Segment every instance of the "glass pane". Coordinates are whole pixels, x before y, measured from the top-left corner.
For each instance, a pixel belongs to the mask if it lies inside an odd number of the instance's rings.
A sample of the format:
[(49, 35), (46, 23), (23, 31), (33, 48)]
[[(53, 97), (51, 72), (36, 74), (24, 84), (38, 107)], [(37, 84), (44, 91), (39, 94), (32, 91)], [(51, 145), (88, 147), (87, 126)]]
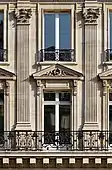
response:
[(53, 105), (45, 105), (44, 108), (44, 133), (45, 131), (44, 136), (44, 142), (50, 144), (50, 143), (54, 143), (55, 141), (55, 106)]
[(109, 93), (109, 101), (112, 101), (112, 93)]
[(59, 123), (60, 137), (60, 142), (61, 144), (65, 144), (70, 143), (70, 105), (66, 106), (68, 105), (60, 105), (59, 108)]
[(110, 49), (112, 49), (112, 12), (109, 12), (110, 22)]
[(47, 92), (49, 93), (44, 93), (44, 101), (55, 101), (55, 93), (51, 93)]
[(45, 52), (44, 60), (55, 60), (55, 52), (54, 54), (55, 48), (55, 14), (44, 14), (44, 38), (45, 36), (44, 43), (44, 50), (45, 48), (44, 54)]
[(71, 94), (68, 92), (63, 92), (59, 93), (59, 101), (71, 101)]
[(2, 92), (0, 92), (0, 132), (2, 130), (3, 132), (4, 128), (4, 93)]
[(59, 60), (62, 61), (70, 61), (71, 59), (71, 50), (70, 52), (71, 44), (71, 20), (70, 22), (71, 18), (69, 13), (62, 13), (60, 14), (59, 15), (59, 46), (60, 50), (59, 55)]
[(71, 47), (71, 20), (70, 13), (60, 13), (59, 16), (59, 45), (60, 49), (70, 49)]
[(0, 61), (1, 61), (5, 60), (3, 58), (3, 50), (2, 52), (3, 48), (3, 25), (4, 15), (3, 11), (0, 11), (0, 50), (1, 48), (0, 55)]

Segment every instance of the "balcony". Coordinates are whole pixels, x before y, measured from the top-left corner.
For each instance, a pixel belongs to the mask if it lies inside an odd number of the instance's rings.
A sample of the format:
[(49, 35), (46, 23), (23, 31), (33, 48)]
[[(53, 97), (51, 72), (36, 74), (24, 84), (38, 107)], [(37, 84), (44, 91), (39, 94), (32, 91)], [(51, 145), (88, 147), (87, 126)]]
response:
[(51, 62), (49, 61), (54, 61), (69, 62), (74, 62), (75, 60), (75, 53), (73, 49), (55, 49), (57, 50), (53, 49), (43, 49), (39, 51), (37, 55), (37, 62), (42, 62), (47, 61)]
[(0, 62), (6, 62), (7, 60), (7, 50), (5, 49), (0, 49)]
[(107, 151), (111, 149), (112, 143), (112, 132), (104, 131), (68, 131), (54, 132), (50, 132), (46, 133), (41, 131), (3, 131), (5, 132), (0, 132), (0, 151), (8, 150), (9, 151), (39, 151), (52, 150), (57, 151), (55, 150), (64, 151)]

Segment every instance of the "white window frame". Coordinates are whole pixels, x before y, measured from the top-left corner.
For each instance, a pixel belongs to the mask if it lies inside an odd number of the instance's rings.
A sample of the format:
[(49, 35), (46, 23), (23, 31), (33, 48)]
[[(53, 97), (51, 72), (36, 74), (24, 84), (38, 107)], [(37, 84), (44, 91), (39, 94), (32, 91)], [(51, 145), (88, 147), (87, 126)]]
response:
[[(112, 107), (112, 101), (109, 100), (109, 94), (112, 93), (112, 90), (109, 90), (108, 97), (108, 129), (110, 132), (109, 125), (109, 106), (111, 105)], [(112, 144), (108, 145), (111, 147), (112, 147)], [(108, 136), (109, 138), (109, 135)]]
[[(57, 12), (56, 14), (55, 12), (53, 13), (55, 16), (55, 50), (56, 48), (55, 53), (56, 51), (55, 55), (56, 54), (54, 62), (55, 61), (59, 61), (59, 13)], [(44, 12), (43, 15), (43, 26), (42, 30), (43, 30), (42, 32), (43, 36), (42, 41), (42, 49), (45, 49), (45, 40), (44, 42), (45, 38), (44, 36), (45, 34), (45, 30), (44, 29), (45, 27), (44, 26), (45, 20), (44, 15), (48, 13), (46, 12)], [(71, 15), (71, 14), (69, 11), (68, 13)], [(72, 33), (72, 29), (71, 27), (71, 31)], [(43, 60), (44, 62), (44, 57)]]
[[(55, 101), (44, 101), (44, 105), (54, 105), (55, 107), (55, 131), (59, 131), (59, 105), (70, 105), (71, 106), (70, 109), (72, 106), (72, 102), (70, 101), (59, 101), (59, 93), (63, 92), (61, 91), (57, 92), (54, 92), (55, 94)], [(71, 116), (71, 108), (70, 110), (70, 118)], [(54, 91), (50, 92), (52, 93)], [(64, 92), (69, 92), (67, 91), (66, 91)], [(43, 111), (44, 113), (44, 108)], [(71, 92), (70, 93), (71, 95)]]

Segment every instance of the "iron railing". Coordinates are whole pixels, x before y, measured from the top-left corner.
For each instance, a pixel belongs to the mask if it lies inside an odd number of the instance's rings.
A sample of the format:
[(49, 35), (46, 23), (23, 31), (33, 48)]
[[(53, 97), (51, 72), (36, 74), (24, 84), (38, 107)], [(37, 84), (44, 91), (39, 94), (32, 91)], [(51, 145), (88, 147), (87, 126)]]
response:
[(61, 49), (51, 50), (43, 49), (39, 51), (37, 55), (37, 60), (38, 62), (49, 61), (65, 61), (66, 62), (75, 61), (75, 53), (73, 49)]
[(7, 61), (7, 50), (5, 49), (0, 49), (0, 63), (2, 61), (3, 62)]
[(33, 131), (6, 131), (2, 132), (1, 130), (0, 135), (0, 151), (5, 150), (10, 150), (15, 151), (19, 150), (30, 151), (38, 151), (51, 150), (70, 151), (106, 151), (112, 149), (111, 147), (112, 141), (112, 132), (104, 131), (67, 131), (55, 132), (51, 132)]

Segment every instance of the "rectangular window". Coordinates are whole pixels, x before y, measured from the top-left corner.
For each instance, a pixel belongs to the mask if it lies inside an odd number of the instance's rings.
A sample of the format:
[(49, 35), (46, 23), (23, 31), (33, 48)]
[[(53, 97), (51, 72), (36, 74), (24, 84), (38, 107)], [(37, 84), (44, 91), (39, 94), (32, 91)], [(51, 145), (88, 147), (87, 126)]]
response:
[(4, 131), (4, 91), (2, 89), (0, 92), (0, 131)]
[(109, 115), (108, 119), (109, 117), (109, 145), (112, 146), (112, 133), (111, 134), (110, 132), (112, 132), (112, 93), (110, 90), (109, 95)]
[(112, 10), (109, 10), (108, 15), (108, 26), (107, 24), (108, 30), (108, 46), (106, 58), (106, 61), (111, 61), (112, 59)]
[(71, 104), (71, 93), (69, 92), (55, 92), (57, 93), (51, 92), (45, 92), (44, 95), (44, 134), (45, 132), (44, 138), (44, 142), (48, 144), (57, 144), (55, 143), (62, 144), (68, 144), (70, 141), (70, 122)]
[(0, 12), (0, 61), (6, 61), (6, 49), (4, 49), (4, 12), (2, 9)]
[(43, 41), (42, 39), (43, 48), (41, 51), (41, 61), (71, 61), (73, 57), (72, 58), (73, 51), (71, 48), (71, 16), (70, 12), (57, 12), (53, 13), (49, 12), (45, 12), (44, 14), (43, 21)]

